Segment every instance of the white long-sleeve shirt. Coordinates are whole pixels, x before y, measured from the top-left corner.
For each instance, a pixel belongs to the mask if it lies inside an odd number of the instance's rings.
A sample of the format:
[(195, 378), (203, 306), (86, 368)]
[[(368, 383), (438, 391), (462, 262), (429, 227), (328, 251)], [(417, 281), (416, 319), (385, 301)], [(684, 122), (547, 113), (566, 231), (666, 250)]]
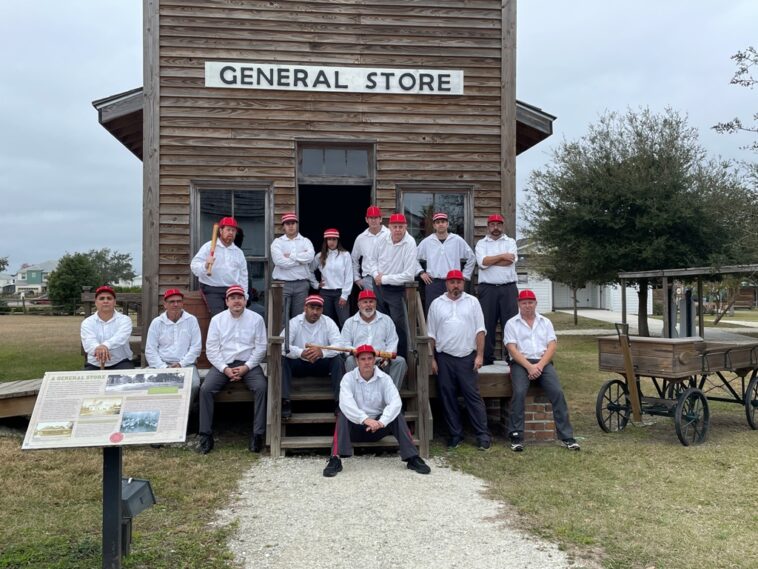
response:
[(356, 424), (362, 424), (365, 419), (370, 418), (378, 420), (386, 426), (399, 416), (402, 404), (399, 393), (390, 376), (375, 367), (373, 376), (367, 381), (361, 377), (359, 368), (354, 369), (343, 376), (340, 385), (339, 405), (340, 409), (347, 419)]
[(170, 320), (165, 312), (156, 317), (151, 323), (148, 331), (145, 349), (145, 356), (150, 368), (164, 368), (173, 363), (179, 363), (181, 367), (193, 366), (202, 349), (201, 333), (197, 317), (183, 310), (177, 322)]
[[(518, 259), (516, 241), (503, 233), (497, 240), (493, 239), (488, 235), (478, 241), (475, 247), (476, 260), (479, 267), (478, 280), (481, 283), (494, 284), (504, 284), (513, 282), (517, 282), (516, 263)], [(512, 264), (507, 266), (490, 265), (485, 267), (482, 262), (485, 257), (502, 254), (503, 253), (513, 253), (515, 258)]]
[(342, 331), (342, 341), (344, 346), (354, 348), (366, 344), (371, 345), (375, 350), (393, 352), (397, 352), (398, 338), (394, 323), (388, 316), (377, 311), (373, 319), (367, 322), (361, 317), (360, 311), (345, 321)]
[(476, 349), (476, 337), (479, 332), (486, 332), (482, 310), (478, 299), (464, 292), (458, 300), (451, 300), (445, 293), (433, 301), (429, 309), (428, 322), (428, 335), (435, 340), (435, 351), (458, 357), (467, 356)]
[[(373, 255), (377, 244), (380, 239), (388, 237), (390, 233), (388, 228), (382, 225), (378, 233), (373, 235), (368, 228), (358, 236), (355, 240), (351, 254), (353, 269), (353, 281), (358, 280), (371, 274), (367, 264), (369, 260)], [(361, 258), (362, 262), (363, 267), (361, 267)]]
[(445, 279), (449, 270), (461, 270), (461, 260), (463, 259), (465, 264), (462, 272), (466, 280), (470, 280), (476, 263), (476, 258), (473, 251), (463, 238), (450, 232), (443, 243), (434, 232), (421, 241), (418, 247), (417, 254), (418, 259), (426, 261), (426, 271), (432, 278)]
[[(289, 320), (289, 351), (285, 356), (291, 359), (299, 359), (305, 348), (306, 343), (324, 346), (328, 345), (343, 347), (338, 326), (331, 318), (322, 314), (316, 322), (312, 324), (305, 319), (305, 315), (302, 313)], [(331, 358), (337, 356), (339, 352), (331, 350), (322, 350), (324, 358)], [(281, 336), (286, 334), (282, 329)]]
[(206, 261), (210, 254), (210, 241), (202, 246), (191, 262), (191, 271), (198, 279), (200, 283), (210, 286), (219, 287), (228, 287), (235, 284), (241, 286), (245, 291), (246, 299), (248, 295), (248, 272), (247, 263), (243, 251), (233, 243), (226, 247), (219, 238), (214, 254), (215, 260), (213, 264), (211, 277), (206, 274)]
[(414, 239), (406, 232), (405, 236), (397, 243), (393, 243), (390, 234), (377, 242), (373, 255), (369, 261), (370, 274), (374, 277), (382, 273), (381, 284), (386, 285), (402, 285), (413, 281), (420, 268), (417, 259), (417, 247)]
[(271, 245), (271, 258), (274, 264), (272, 275), (273, 279), (285, 281), (308, 280), (312, 277), (310, 265), (314, 257), (314, 249), (310, 240), (298, 233), (295, 237), (291, 239), (283, 235), (274, 240)]
[(110, 360), (104, 364), (106, 368), (127, 359), (131, 359), (133, 354), (130, 348), (129, 341), (132, 331), (132, 321), (130, 317), (118, 312), (114, 312), (113, 317), (106, 321), (102, 320), (97, 313), (90, 316), (83, 320), (80, 328), (81, 342), (87, 356), (88, 363), (98, 367), (100, 363), (94, 356), (95, 349), (100, 345), (106, 346), (110, 353)]
[(353, 271), (350, 253), (346, 251), (340, 251), (336, 250), (329, 250), (327, 254), (326, 265), (322, 265), (320, 261), (320, 255), (316, 255), (311, 264), (311, 269), (314, 270), (318, 269), (321, 273), (321, 279), (324, 284), (314, 288), (330, 289), (329, 290), (341, 289), (341, 298), (347, 300), (352, 290), (353, 284)]
[(520, 313), (508, 320), (505, 327), (503, 336), (505, 345), (514, 344), (521, 353), (528, 359), (540, 359), (547, 349), (549, 342), (557, 342), (557, 339), (552, 322), (541, 314), (537, 313), (532, 328), (523, 320)]
[(267, 348), (267, 337), (263, 317), (246, 308), (240, 317), (235, 318), (228, 309), (211, 318), (206, 343), (206, 355), (209, 361), (221, 374), (229, 364), (236, 360), (243, 361), (246, 366), (251, 369), (261, 364), (266, 354)]

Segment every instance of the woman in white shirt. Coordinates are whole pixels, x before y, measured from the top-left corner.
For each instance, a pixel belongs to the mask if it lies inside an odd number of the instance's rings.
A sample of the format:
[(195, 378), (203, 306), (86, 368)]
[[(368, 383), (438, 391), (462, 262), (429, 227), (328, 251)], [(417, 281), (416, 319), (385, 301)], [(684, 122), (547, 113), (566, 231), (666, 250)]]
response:
[(314, 288), (318, 289), (324, 300), (324, 315), (329, 316), (341, 328), (349, 316), (348, 298), (352, 290), (353, 282), (352, 261), (350, 253), (341, 245), (338, 229), (330, 228), (323, 233), (324, 239), (320, 254), (314, 257), (310, 269), (320, 271), (320, 280)]

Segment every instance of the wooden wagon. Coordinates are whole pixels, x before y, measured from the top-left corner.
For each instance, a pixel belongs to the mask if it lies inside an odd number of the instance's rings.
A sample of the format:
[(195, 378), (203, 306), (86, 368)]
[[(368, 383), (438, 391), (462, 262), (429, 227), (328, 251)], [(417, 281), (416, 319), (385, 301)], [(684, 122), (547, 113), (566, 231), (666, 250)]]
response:
[[(708, 400), (736, 403), (744, 406), (748, 424), (753, 429), (758, 429), (758, 343), (730, 343), (708, 342), (699, 337), (677, 338), (661, 338), (629, 337), (627, 324), (619, 324), (617, 328), (618, 335), (598, 338), (599, 370), (619, 373), (625, 380), (611, 379), (605, 382), (598, 393), (596, 404), (596, 417), (599, 425), (605, 432), (622, 431), (631, 417), (639, 423), (643, 414), (673, 417), (678, 438), (684, 446), (705, 442), (708, 433), (710, 414)], [(648, 393), (643, 393), (643, 386)]]

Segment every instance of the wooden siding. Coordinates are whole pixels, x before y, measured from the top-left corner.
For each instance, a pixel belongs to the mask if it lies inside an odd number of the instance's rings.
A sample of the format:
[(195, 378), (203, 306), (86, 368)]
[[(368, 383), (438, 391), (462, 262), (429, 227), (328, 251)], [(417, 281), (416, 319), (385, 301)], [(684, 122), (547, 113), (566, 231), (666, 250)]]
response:
[[(503, 46), (512, 45), (502, 39), (503, 13), (500, 0), (309, 0), (305, 1), (263, 0), (150, 0), (158, 4), (158, 43), (159, 145), (155, 150), (160, 178), (158, 229), (159, 289), (190, 285), (190, 180), (239, 180), (263, 182), (273, 187), (275, 217), (296, 206), (296, 139), (375, 141), (376, 145), (376, 202), (387, 212), (397, 206), (396, 185), (410, 182), (471, 184), (475, 190), (474, 210), (475, 240), (483, 236), (488, 215), (501, 209), (503, 191), (501, 169), (511, 163), (501, 155), (501, 83)], [(204, 84), (204, 61), (222, 60), (355, 66), (464, 69), (465, 96), (346, 94), (206, 88)], [(515, 134), (515, 119), (507, 132)]]

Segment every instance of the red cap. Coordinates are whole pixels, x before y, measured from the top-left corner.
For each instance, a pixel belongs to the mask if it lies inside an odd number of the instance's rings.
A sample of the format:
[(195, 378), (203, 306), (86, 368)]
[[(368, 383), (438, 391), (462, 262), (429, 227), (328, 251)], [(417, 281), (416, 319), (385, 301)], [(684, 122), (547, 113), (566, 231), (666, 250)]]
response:
[(239, 285), (231, 285), (227, 290), (225, 294), (225, 298), (227, 298), (232, 295), (236, 294), (240, 295), (245, 296), (245, 294), (243, 288)]
[(319, 295), (317, 295), (313, 294), (315, 295), (310, 295), (306, 297), (304, 305), (312, 304), (316, 304), (320, 306), (324, 306), (324, 301), (322, 297)]
[(504, 219), (502, 215), (498, 214), (493, 214), (488, 217), (487, 222), (488, 224), (493, 222), (497, 222), (504, 223)]
[(367, 208), (366, 215), (367, 218), (376, 217), (382, 217), (381, 209), (379, 207), (375, 206), (371, 206)]
[(323, 237), (326, 238), (339, 238), (340, 236), (339, 232), (337, 229), (333, 228), (329, 228), (324, 231)]
[(298, 218), (295, 212), (287, 212), (283, 214), (282, 213), (281, 221), (283, 225), (286, 222), (295, 221), (293, 222), (298, 222)]
[(524, 300), (537, 300), (535, 294), (532, 290), (528, 289), (524, 289), (519, 292), (518, 299), (519, 301)]
[(366, 299), (371, 299), (376, 300), (376, 296), (373, 290), (368, 289), (364, 289), (359, 293), (358, 297), (358, 301)]
[(239, 227), (235, 218), (231, 217), (225, 217), (220, 220), (219, 225), (219, 229), (223, 228), (224, 227), (232, 227), (236, 229)]
[(399, 224), (407, 224), (407, 222), (405, 216), (401, 213), (395, 213), (390, 216), (389, 221), (390, 224), (394, 223)]
[(448, 216), (446, 213), (438, 212), (433, 215), (433, 222), (439, 220), (448, 220)]
[(446, 280), (464, 280), (464, 277), (462, 271), (458, 270), (452, 270), (447, 273)]
[(170, 297), (173, 296), (180, 296), (184, 299), (184, 294), (178, 289), (169, 289), (164, 292), (163, 299), (166, 300)]
[(103, 285), (103, 286), (98, 287), (95, 292), (96, 299), (98, 295), (102, 293), (108, 293), (113, 296), (114, 300), (116, 298), (116, 294), (114, 290), (114, 289), (107, 285)]
[(364, 353), (370, 353), (375, 356), (376, 356), (376, 351), (371, 345), (365, 344), (360, 346), (359, 346), (354, 350), (354, 354), (356, 358), (361, 354)]

